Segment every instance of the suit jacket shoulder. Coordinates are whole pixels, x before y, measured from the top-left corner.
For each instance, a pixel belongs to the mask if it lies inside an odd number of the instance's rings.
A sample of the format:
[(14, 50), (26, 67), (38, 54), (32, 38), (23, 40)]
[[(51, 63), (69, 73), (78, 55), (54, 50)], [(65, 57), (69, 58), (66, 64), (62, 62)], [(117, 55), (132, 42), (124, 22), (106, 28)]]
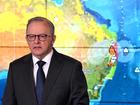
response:
[(23, 56), (19, 58), (14, 60), (14, 61), (11, 62), (11, 64), (14, 64), (23, 63), (23, 62), (32, 60), (32, 56), (30, 52), (29, 54)]
[(56, 56), (60, 59), (58, 60), (61, 60), (61, 62), (68, 63), (73, 63), (71, 64), (76, 63), (81, 64), (81, 62), (76, 59), (66, 55), (62, 54), (63, 53), (54, 52), (54, 55), (58, 55)]

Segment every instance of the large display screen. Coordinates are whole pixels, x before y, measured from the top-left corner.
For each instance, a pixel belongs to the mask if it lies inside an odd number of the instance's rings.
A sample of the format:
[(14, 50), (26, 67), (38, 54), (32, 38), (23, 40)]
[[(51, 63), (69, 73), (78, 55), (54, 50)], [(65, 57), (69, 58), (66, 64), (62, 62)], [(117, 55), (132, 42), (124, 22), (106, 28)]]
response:
[(57, 51), (75, 58), (81, 61), (83, 65), (83, 70), (87, 80), (88, 86), (88, 91), (90, 99), (90, 105), (139, 105), (140, 103), (140, 65), (140, 24), (140, 0), (7, 0), (1, 0), (0, 3), (0, 44), (0, 62), (1, 60), (0, 69), (0, 99), (2, 96), (5, 85), (8, 70), (8, 66), (10, 62), (30, 52), (29, 51), (25, 38), (25, 32), (26, 24), (29, 18), (36, 16), (43, 16), (48, 18), (54, 23), (56, 30), (55, 29), (56, 41), (54, 46)]

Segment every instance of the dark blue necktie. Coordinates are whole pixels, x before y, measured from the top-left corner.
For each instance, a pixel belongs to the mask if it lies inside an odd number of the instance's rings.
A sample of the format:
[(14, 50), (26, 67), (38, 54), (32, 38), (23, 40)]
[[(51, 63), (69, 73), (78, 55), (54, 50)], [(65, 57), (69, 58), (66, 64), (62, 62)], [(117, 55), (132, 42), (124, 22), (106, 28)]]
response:
[(42, 105), (43, 99), (43, 92), (44, 88), (45, 76), (44, 72), (42, 66), (43, 68), (43, 65), (47, 62), (42, 61), (38, 61), (37, 63), (39, 68), (38, 67), (37, 75), (36, 88), (36, 93), (37, 97), (38, 105)]

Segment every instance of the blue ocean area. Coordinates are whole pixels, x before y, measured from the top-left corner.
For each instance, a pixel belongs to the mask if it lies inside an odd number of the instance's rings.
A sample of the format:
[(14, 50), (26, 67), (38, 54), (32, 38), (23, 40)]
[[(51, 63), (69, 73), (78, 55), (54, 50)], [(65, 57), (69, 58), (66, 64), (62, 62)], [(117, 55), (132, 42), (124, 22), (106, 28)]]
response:
[[(81, 0), (82, 5), (85, 12), (91, 14), (96, 21), (99, 25), (106, 25), (109, 31), (117, 33), (117, 37), (116, 41), (118, 44), (120, 49), (118, 50), (119, 56), (116, 69), (114, 76), (112, 80), (107, 80), (105, 85), (102, 90), (100, 100), (90, 100), (90, 105), (140, 105), (140, 0)], [(0, 105), (1, 105), (2, 96), (3, 94), (6, 82), (7, 74), (7, 70), (1, 70), (0, 73)], [(65, 1), (63, 0), (51, 0), (58, 6), (62, 6)], [(127, 54), (122, 51), (127, 48), (128, 50), (128, 54)]]

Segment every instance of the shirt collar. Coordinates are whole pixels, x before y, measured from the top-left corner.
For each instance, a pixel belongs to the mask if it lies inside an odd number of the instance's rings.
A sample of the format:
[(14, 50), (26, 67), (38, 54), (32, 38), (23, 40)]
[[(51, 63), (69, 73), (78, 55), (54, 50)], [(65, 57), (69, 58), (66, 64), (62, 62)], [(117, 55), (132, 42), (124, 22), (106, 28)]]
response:
[[(46, 55), (42, 60), (43, 61), (47, 63), (48, 65), (50, 62), (53, 54), (53, 50), (51, 50), (51, 52)], [(36, 63), (40, 60), (38, 58), (33, 55), (32, 54), (33, 64), (36, 65)]]

